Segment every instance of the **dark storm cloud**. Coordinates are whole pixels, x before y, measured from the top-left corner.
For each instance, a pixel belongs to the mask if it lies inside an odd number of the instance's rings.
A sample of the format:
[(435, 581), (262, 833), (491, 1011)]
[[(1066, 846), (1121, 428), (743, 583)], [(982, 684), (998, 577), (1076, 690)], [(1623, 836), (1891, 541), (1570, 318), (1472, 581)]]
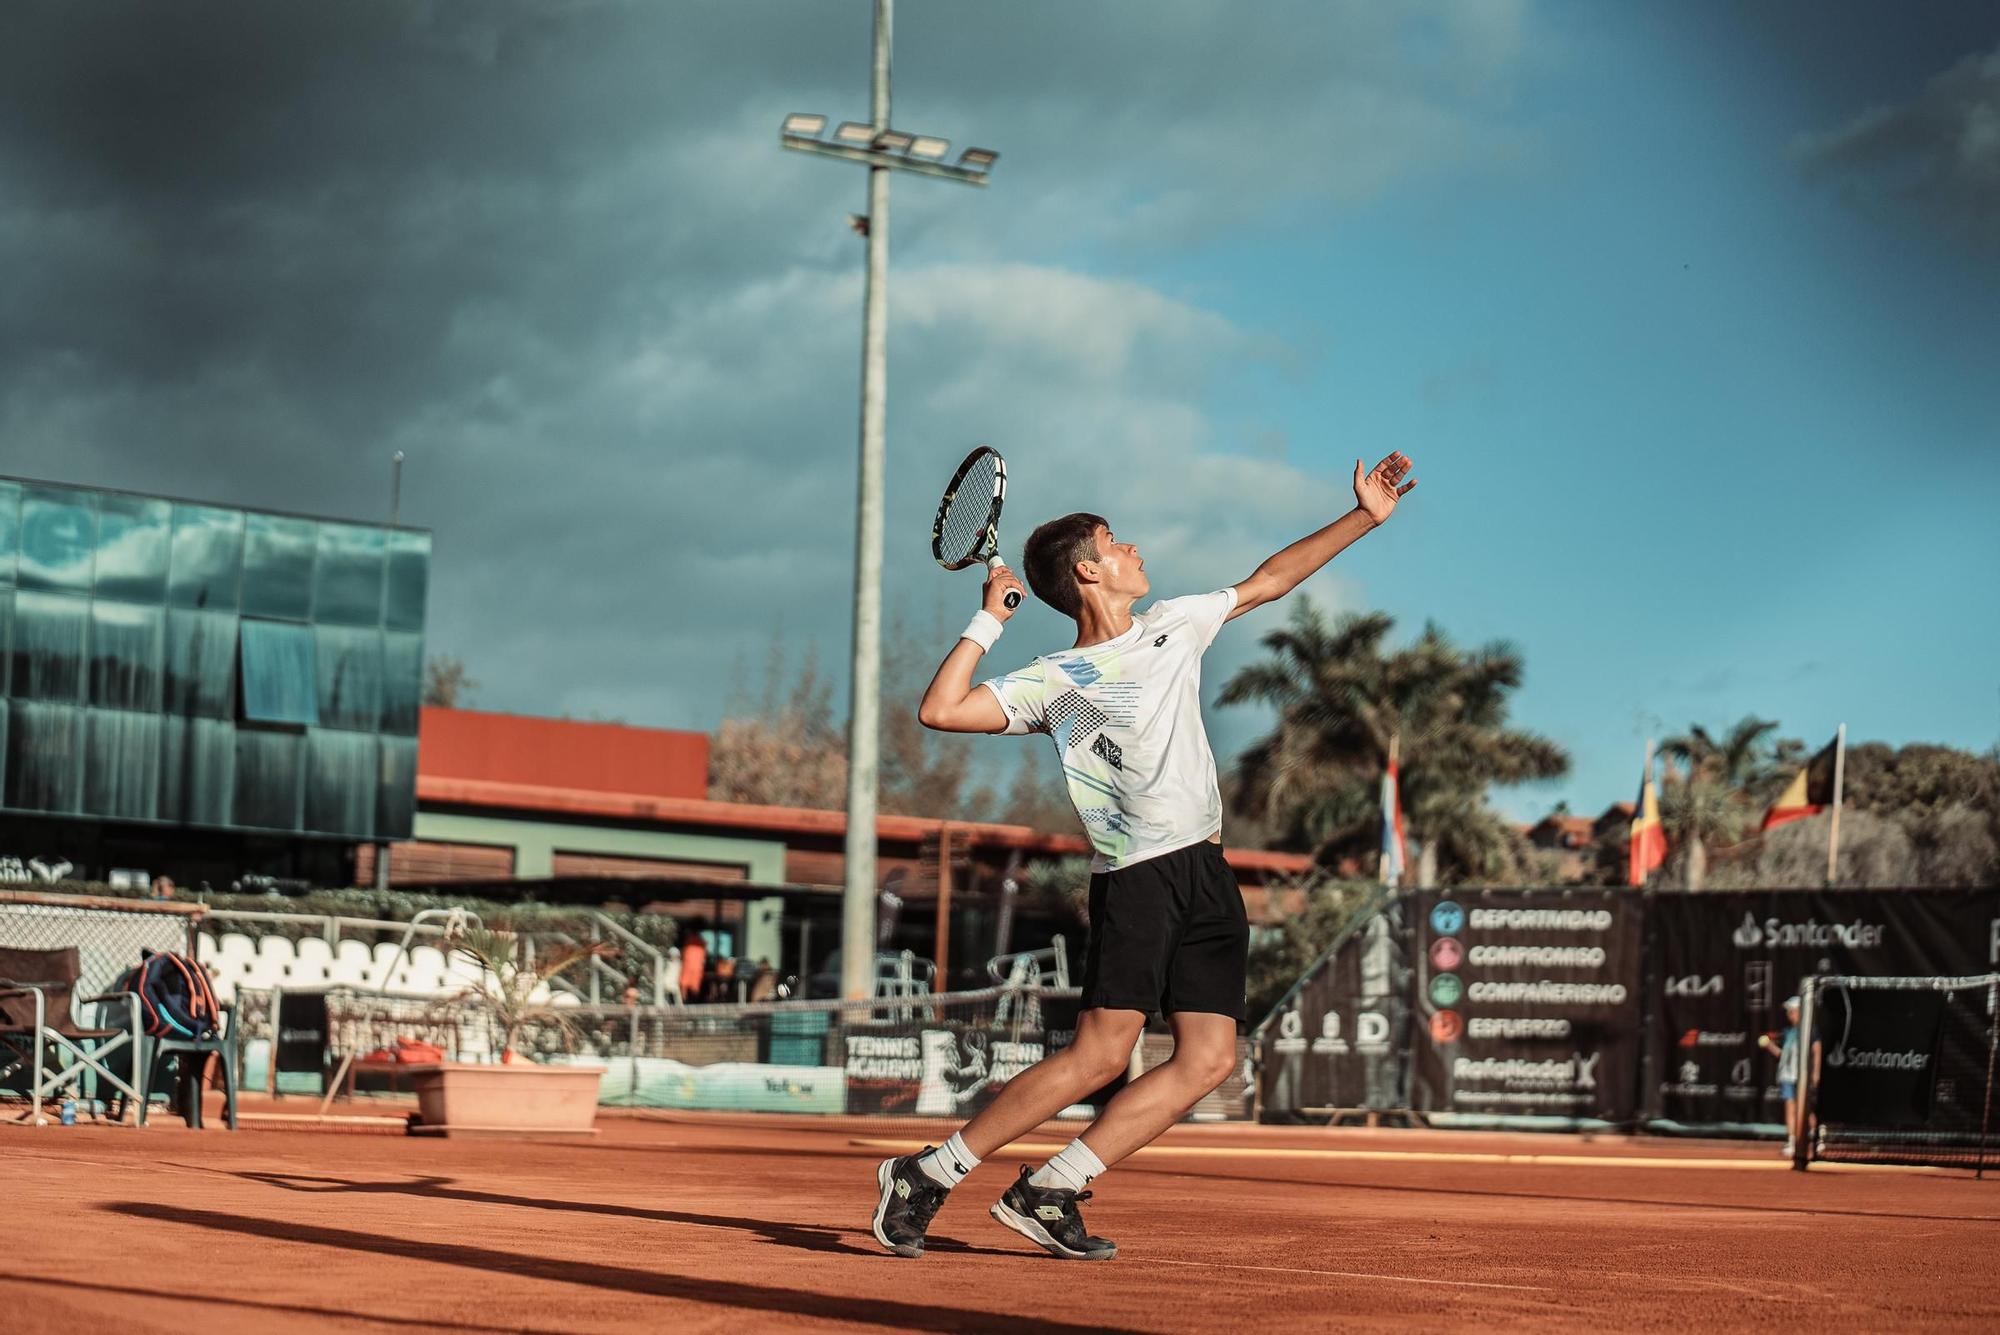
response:
[[(466, 656), (494, 707), (601, 712), (703, 727), (728, 693), (730, 665), (778, 625), (843, 657), (850, 572), (860, 247), (843, 222), (861, 203), (861, 174), (778, 151), (775, 123), (789, 109), (864, 113), (869, 7), (864, 3), (244, 3), (17, 4), (0, 24), (0, 471), (337, 514), (380, 515), (392, 451), (409, 452), (403, 518), (437, 531), (431, 646)], [(891, 600), (970, 602), (973, 587), (927, 567), (920, 546), (939, 466), (981, 437), (1009, 444), (1023, 514), (1114, 497), (1197, 580), (1239, 576), (1269, 542), (1340, 504), (1339, 490), (1273, 459), (1226, 455), (1202, 409), (1208, 382), (1282, 350), (1151, 288), (1074, 271), (1088, 256), (1168, 249), (1301, 206), (1364, 200), (1408, 179), (1519, 149), (1502, 111), (1525, 24), (1515, 5), (1288, 4), (1229, 10), (1203, 3), (1082, 6), (1044, 2), (997, 7), (903, 5), (897, 33), (898, 120), (1005, 151), (991, 191), (897, 184), (891, 435)], [(1218, 523), (1199, 508), (1248, 469), (1262, 499)]]
[(2000, 46), (1990, 51), (1968, 55), (1932, 78), (1909, 101), (1869, 109), (1841, 128), (1803, 138), (1795, 148), (1805, 169), (1815, 177), (1837, 181), (1863, 198), (1912, 204), (1962, 238), (1987, 251), (2000, 250)]

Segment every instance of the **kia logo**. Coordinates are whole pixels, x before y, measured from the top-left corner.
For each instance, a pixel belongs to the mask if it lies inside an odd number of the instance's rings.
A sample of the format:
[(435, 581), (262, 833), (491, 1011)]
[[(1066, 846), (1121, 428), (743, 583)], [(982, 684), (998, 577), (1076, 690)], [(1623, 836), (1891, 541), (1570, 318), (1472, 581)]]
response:
[(1723, 979), (1719, 974), (1705, 977), (1690, 975), (1666, 980), (1664, 987), (1667, 996), (1690, 997), (1721, 994), (1723, 988)]

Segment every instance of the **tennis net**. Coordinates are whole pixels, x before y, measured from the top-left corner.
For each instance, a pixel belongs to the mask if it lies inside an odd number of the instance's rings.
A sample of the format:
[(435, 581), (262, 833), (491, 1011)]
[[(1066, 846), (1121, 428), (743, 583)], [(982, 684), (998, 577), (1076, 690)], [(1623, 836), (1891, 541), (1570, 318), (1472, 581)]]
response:
[(1916, 978), (1818, 977), (1806, 983), (1800, 1040), (1805, 1059), (1805, 1104), (1809, 1130), (1796, 1147), (1796, 1164), (1803, 1169), (1810, 1161), (1921, 1164), (1974, 1169), (2000, 1168), (2000, 1108), (1996, 1108), (1996, 1059), (2000, 1054), (2000, 974), (1958, 977)]

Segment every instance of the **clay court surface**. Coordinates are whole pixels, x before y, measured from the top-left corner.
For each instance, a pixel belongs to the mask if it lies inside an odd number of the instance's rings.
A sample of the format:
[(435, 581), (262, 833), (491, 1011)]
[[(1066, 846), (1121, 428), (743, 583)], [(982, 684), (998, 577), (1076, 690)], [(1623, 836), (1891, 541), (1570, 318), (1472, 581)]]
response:
[(1784, 1172), (1768, 1146), (1406, 1131), (1185, 1127), (1107, 1176), (1085, 1214), (1123, 1249), (1112, 1263), (1060, 1263), (991, 1222), (984, 1211), (1018, 1161), (1056, 1147), (1057, 1127), (982, 1168), (938, 1217), (929, 1256), (910, 1262), (881, 1253), (869, 1233), (876, 1160), (908, 1143), (909, 1127), (886, 1123), (662, 1116), (607, 1116), (589, 1143), (431, 1142), (375, 1131), (263, 1122), (234, 1135), (158, 1122), (151, 1128), (0, 1126), (0, 1190), (7, 1220), (0, 1328), (12, 1332), (362, 1331), (1129, 1330), (1993, 1330), (2000, 1327), (2000, 1181), (1926, 1172)]

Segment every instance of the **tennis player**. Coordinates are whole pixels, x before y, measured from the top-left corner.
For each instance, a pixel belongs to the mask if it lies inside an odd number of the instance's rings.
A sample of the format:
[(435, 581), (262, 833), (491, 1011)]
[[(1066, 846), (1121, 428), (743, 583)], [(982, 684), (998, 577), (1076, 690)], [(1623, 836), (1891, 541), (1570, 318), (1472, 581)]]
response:
[(1035, 595), (1076, 621), (1075, 644), (1005, 676), (974, 684), (974, 671), (1011, 615), (1004, 600), (1021, 582), (1004, 567), (991, 572), (983, 606), (943, 662), (918, 709), (922, 724), (944, 732), (1049, 734), (1058, 752), (1070, 797), (1094, 847), (1089, 943), (1075, 1042), (1007, 1081), (990, 1104), (939, 1147), (881, 1162), (873, 1232), (885, 1247), (903, 1257), (922, 1256), (927, 1227), (950, 1191), (989, 1155), (1122, 1074), (1150, 1013), (1164, 1014), (1176, 1040), (1171, 1058), (1125, 1086), (1081, 1135), (1032, 1173), (1026, 1166), (990, 1211), (993, 1217), (1062, 1259), (1102, 1260), (1116, 1256), (1116, 1244), (1088, 1234), (1078, 1209), (1092, 1180), (1176, 1122), (1235, 1070), (1237, 1027), (1244, 1017), (1248, 929), (1239, 888), (1218, 843), (1222, 812), (1216, 769), (1200, 716), (1200, 661), (1224, 622), (1285, 595), (1389, 516), (1411, 487), (1409, 458), (1395, 452), (1367, 471), (1355, 461), (1353, 511), (1268, 558), (1246, 581), (1211, 593), (1134, 606), (1151, 591), (1140, 552), (1095, 514), (1072, 513), (1039, 526), (1024, 546), (1024, 568)]

